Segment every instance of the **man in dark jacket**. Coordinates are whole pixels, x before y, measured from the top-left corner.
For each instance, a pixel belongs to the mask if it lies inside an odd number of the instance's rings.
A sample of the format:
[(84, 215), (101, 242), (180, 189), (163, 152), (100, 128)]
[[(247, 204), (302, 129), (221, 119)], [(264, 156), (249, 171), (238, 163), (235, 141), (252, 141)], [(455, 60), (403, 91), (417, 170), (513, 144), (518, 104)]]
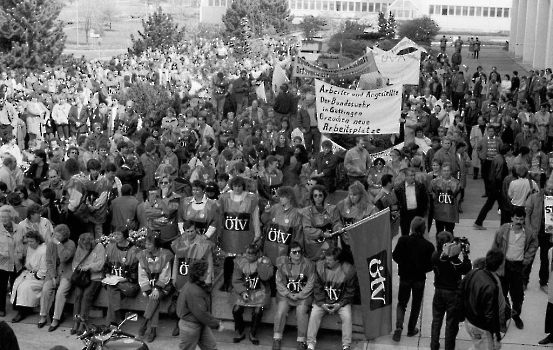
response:
[(495, 155), (491, 163), (489, 171), (487, 174), (483, 170), (482, 175), (489, 176), (489, 191), (487, 199), (480, 212), (473, 226), (474, 229), (479, 230), (486, 230), (482, 225), (488, 213), (493, 207), (496, 200), (500, 204), (502, 193), (503, 180), (508, 176), (509, 172), (505, 157), (509, 153), (511, 148), (510, 145), (502, 144), (499, 150), (499, 154)]
[(400, 213), (400, 219), (401, 235), (404, 236), (408, 235), (411, 223), (415, 216), (425, 217), (428, 205), (428, 198), (425, 184), (421, 183), (415, 181), (415, 170), (411, 168), (405, 170), (405, 182), (401, 184), (394, 189), (398, 202)]
[(315, 173), (311, 175), (311, 178), (316, 178), (321, 180), (328, 192), (333, 193), (336, 189), (336, 167), (338, 163), (337, 157), (333, 154), (332, 147), (332, 142), (329, 140), (325, 140), (322, 144), (323, 152), (319, 152), (316, 156), (316, 166)]
[(400, 278), (400, 282), (398, 294), (397, 315), (396, 328), (392, 339), (397, 342), (401, 341), (401, 336), (407, 304), (411, 295), (413, 296), (410, 317), (408, 323), (408, 331), (407, 336), (412, 337), (418, 333), (419, 329), (415, 327), (418, 320), (423, 297), (426, 277), (426, 273), (432, 271), (432, 267), (431, 258), (434, 251), (434, 246), (423, 237), (426, 231), (426, 225), (425, 221), (422, 217), (416, 216), (411, 223), (411, 231), (410, 235), (400, 237), (393, 252), (393, 259), (398, 265), (398, 273)]
[[(471, 270), (472, 266), (467, 249), (458, 250), (459, 244), (455, 243), (451, 245), (452, 249), (444, 251), (444, 245), (449, 244), (453, 241), (453, 235), (447, 231), (443, 231), (438, 234), (436, 238), (437, 244), (437, 249), (432, 255), (432, 264), (435, 276), (434, 280), (435, 292), (432, 305), (432, 311), (433, 317), (431, 331), (431, 350), (439, 350), (440, 346), (439, 342), (440, 332), (442, 326), (444, 315), (446, 315), (445, 346), (445, 350), (455, 350), (455, 341), (459, 328), (459, 319), (457, 309), (457, 290), (463, 275), (467, 274)], [(463, 260), (460, 259), (460, 253), (463, 253)]]
[(322, 318), (327, 314), (339, 314), (342, 321), (342, 350), (350, 350), (352, 338), (352, 311), (351, 307), (356, 288), (356, 272), (354, 267), (348, 263), (337, 260), (342, 250), (336, 247), (332, 247), (325, 251), (325, 258), (316, 263), (315, 280), (313, 292), (314, 299), (308, 325), (307, 336), (307, 341), (308, 349), (315, 349), (316, 338)]
[(277, 130), (281, 128), (281, 123), (284, 118), (288, 119), (289, 114), (292, 112), (294, 103), (293, 99), (291, 95), (288, 91), (289, 89), (287, 84), (282, 84), (280, 87), (280, 93), (276, 97), (274, 102), (275, 122), (277, 126)]
[(465, 327), (470, 336), (475, 348), (491, 350), (499, 349), (501, 345), (500, 341), (501, 337), (500, 332), (500, 294), (501, 288), (496, 272), (502, 264), (505, 256), (501, 250), (493, 249), (486, 254), (484, 269), (474, 269), (467, 274), (460, 284), (459, 290), (461, 293), (462, 308), (465, 319)]

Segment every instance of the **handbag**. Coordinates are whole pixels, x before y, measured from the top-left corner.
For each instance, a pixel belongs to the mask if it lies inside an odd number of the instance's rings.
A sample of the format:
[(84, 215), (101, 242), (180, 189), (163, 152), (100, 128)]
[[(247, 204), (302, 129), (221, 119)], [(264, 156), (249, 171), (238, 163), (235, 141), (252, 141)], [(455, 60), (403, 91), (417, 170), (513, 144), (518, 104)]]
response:
[(91, 276), (90, 271), (84, 271), (80, 269), (81, 264), (83, 263), (92, 252), (92, 248), (85, 256), (77, 266), (70, 279), (71, 284), (80, 288), (84, 288), (88, 287), (91, 283)]
[(126, 281), (127, 282), (118, 282), (117, 287), (125, 297), (133, 298), (137, 296), (140, 291), (140, 286), (137, 284)]

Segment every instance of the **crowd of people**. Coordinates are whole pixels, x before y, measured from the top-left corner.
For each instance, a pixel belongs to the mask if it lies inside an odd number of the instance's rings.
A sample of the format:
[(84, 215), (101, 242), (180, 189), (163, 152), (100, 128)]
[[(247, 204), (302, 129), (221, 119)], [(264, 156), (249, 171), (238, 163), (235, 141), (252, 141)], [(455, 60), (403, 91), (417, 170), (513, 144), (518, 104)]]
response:
[[(346, 152), (334, 152), (331, 140), (320, 141), (313, 79), (292, 79), (272, 95), (271, 71), (277, 64), (290, 73), (291, 60), (274, 51), (292, 52), (284, 43), (270, 42), (264, 58), (238, 60), (224, 43), (200, 40), (195, 44), (165, 52), (147, 50), (141, 56), (123, 55), (106, 62), (99, 61), (56, 67), (40, 72), (5, 70), (0, 73), (0, 128), (2, 165), (0, 169), (0, 317), (6, 314), (6, 295), (18, 313), (11, 322), (19, 322), (40, 306), (39, 329), (50, 323), (48, 331), (56, 331), (63, 319), (64, 304), (72, 291), (74, 323), (70, 333), (81, 333), (98, 293), (105, 285), (108, 297), (107, 321), (116, 325), (123, 319), (122, 298), (142, 296), (148, 300), (138, 335), (154, 342), (162, 302), (173, 298), (174, 336), (181, 335), (180, 349), (193, 349), (200, 338), (208, 349), (217, 347), (208, 328), (223, 328), (204, 306), (213, 284), (217, 260), (222, 260), (223, 280), (219, 290), (229, 292), (238, 343), (246, 338), (258, 345), (257, 331), (271, 296), (276, 296), (273, 350), (280, 349), (287, 310), (296, 307), (298, 349), (314, 349), (322, 316), (337, 313), (342, 320), (342, 347), (351, 347), (352, 303), (359, 298), (359, 289), (346, 227), (383, 209), (390, 208), (393, 234), (402, 233), (393, 255), (399, 266), (400, 286), (395, 341), (400, 341), (406, 306), (412, 292), (413, 296), (407, 336), (415, 336), (427, 271), (453, 268), (442, 257), (444, 246), (452, 244), (470, 168), (484, 179), (487, 199), (473, 227), (481, 231), (487, 214), (498, 200), (503, 225), (483, 270), (497, 271), (498, 249), (503, 253), (499, 277), (502, 311), (507, 305), (518, 328), (522, 328), (521, 307), (535, 252), (540, 246), (540, 284), (546, 289), (549, 277), (547, 252), (552, 245), (543, 225), (543, 195), (553, 193), (553, 118), (553, 77), (550, 69), (532, 72), (527, 76), (500, 74), (495, 68), (487, 74), (479, 67), (471, 77), (461, 62), (452, 63), (444, 53), (427, 55), (421, 62), (420, 85), (405, 88), (398, 134), (391, 139), (402, 146), (381, 157), (373, 157), (367, 149), (372, 139), (360, 135)], [(455, 268), (451, 278), (435, 279), (432, 349), (439, 349), (439, 330), (447, 310), (446, 349), (453, 349), (459, 321), (450, 311), (451, 295), (463, 274), (472, 274), (467, 250), (451, 256)], [(124, 99), (126, 89), (142, 80), (169, 90), (178, 102), (164, 112), (163, 118), (137, 113), (134, 101)], [(497, 333), (477, 315), (465, 312), (473, 341), (479, 331)], [(422, 236), (436, 225), (437, 249)], [(247, 307), (252, 309), (251, 327), (246, 334), (243, 315)], [(465, 309), (481, 307), (471, 296), (466, 296)], [(343, 189), (343, 199), (330, 204), (331, 194)], [(267, 88), (261, 93), (257, 86), (266, 81)], [(498, 306), (489, 307), (495, 318)]]

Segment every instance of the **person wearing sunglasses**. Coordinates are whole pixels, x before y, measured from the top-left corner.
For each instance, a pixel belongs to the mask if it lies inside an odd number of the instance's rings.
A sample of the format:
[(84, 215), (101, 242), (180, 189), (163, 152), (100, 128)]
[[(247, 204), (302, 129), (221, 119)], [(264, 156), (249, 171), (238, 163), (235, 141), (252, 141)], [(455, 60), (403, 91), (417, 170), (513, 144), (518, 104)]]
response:
[(324, 186), (317, 184), (311, 188), (310, 194), (311, 204), (301, 211), (305, 252), (307, 258), (314, 262), (320, 260), (324, 257), (324, 251), (332, 246), (337, 246), (337, 238), (335, 233), (343, 232), (343, 226), (338, 209), (335, 205), (325, 203), (328, 193)]
[(193, 224), (198, 234), (203, 235), (214, 242), (216, 241), (216, 229), (218, 217), (218, 207), (216, 201), (208, 198), (206, 194), (206, 183), (201, 180), (196, 180), (191, 183), (192, 196), (184, 199), (179, 210), (179, 220), (178, 225), (180, 233), (183, 234), (184, 230), (184, 224), (188, 222)]
[(307, 312), (311, 305), (313, 300), (313, 288), (315, 281), (315, 265), (304, 256), (300, 242), (291, 242), (290, 249), (288, 256), (278, 256), (276, 264), (277, 270), (275, 274), (277, 290), (277, 308), (274, 320), (273, 350), (280, 350), (283, 333), (287, 315), (290, 308), (295, 307), (296, 309), (298, 350), (303, 350), (306, 346), (306, 340), (309, 317)]
[(149, 190), (149, 199), (145, 203), (144, 208), (144, 212), (149, 232), (160, 231), (159, 238), (164, 248), (169, 249), (171, 242), (179, 235), (178, 226), (178, 213), (181, 196), (173, 192), (173, 180), (170, 176), (166, 175), (159, 180), (159, 189), (153, 188)]

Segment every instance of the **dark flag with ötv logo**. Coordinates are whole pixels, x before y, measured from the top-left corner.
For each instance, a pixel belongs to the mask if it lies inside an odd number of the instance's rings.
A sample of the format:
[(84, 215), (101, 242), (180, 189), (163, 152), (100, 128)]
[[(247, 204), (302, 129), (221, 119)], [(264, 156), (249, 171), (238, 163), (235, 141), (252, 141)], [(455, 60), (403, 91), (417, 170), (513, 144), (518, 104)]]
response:
[(368, 340), (374, 339), (384, 335), (388, 335), (392, 330), (392, 241), (390, 225), (390, 214), (388, 208), (368, 218), (362, 220), (355, 224), (356, 226), (348, 230), (349, 237), (360, 287), (364, 333)]

